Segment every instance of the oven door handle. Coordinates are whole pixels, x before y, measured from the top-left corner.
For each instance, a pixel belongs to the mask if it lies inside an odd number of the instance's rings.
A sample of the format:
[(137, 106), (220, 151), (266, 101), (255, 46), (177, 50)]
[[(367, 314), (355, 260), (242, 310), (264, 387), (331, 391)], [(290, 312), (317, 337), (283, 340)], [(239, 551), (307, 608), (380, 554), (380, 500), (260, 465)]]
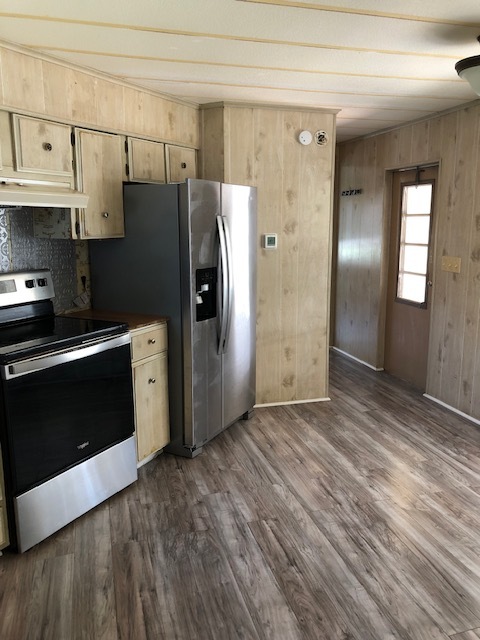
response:
[(79, 346), (23, 360), (1, 367), (2, 379), (8, 380), (61, 365), (129, 344), (131, 341), (129, 332), (112, 338), (104, 338), (90, 342), (83, 346)]

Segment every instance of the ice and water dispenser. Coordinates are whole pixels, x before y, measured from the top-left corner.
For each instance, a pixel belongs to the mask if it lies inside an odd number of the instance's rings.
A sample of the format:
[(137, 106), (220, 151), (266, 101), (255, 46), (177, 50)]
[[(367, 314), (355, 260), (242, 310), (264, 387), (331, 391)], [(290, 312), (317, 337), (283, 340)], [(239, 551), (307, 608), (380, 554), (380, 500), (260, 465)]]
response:
[(217, 299), (217, 267), (196, 269), (196, 322), (201, 321), (216, 317)]

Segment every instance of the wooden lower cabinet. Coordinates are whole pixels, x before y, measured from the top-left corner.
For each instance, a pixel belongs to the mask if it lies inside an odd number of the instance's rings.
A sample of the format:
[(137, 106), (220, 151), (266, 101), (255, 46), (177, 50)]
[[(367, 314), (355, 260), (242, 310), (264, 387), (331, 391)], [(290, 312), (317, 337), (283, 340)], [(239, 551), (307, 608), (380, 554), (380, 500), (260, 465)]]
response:
[(132, 354), (137, 452), (137, 460), (139, 464), (148, 461), (152, 455), (165, 447), (170, 439), (168, 392), (167, 330), (165, 322), (157, 325), (131, 330), (132, 342)]

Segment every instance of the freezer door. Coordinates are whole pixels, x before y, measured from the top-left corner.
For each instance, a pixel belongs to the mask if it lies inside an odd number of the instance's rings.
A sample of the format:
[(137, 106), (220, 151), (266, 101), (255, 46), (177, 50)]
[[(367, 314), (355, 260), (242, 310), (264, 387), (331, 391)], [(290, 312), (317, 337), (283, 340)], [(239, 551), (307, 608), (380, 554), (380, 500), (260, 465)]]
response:
[(256, 327), (256, 189), (252, 187), (221, 184), (222, 215), (224, 223), (228, 258), (230, 308), (223, 357), (223, 375), (224, 427), (229, 425), (253, 408), (255, 403)]
[(221, 357), (218, 353), (217, 304), (218, 241), (216, 219), (220, 212), (220, 183), (201, 180), (189, 180), (180, 186), (180, 225), (183, 332), (184, 402), (184, 445), (196, 449), (209, 440), (222, 429), (222, 386)]

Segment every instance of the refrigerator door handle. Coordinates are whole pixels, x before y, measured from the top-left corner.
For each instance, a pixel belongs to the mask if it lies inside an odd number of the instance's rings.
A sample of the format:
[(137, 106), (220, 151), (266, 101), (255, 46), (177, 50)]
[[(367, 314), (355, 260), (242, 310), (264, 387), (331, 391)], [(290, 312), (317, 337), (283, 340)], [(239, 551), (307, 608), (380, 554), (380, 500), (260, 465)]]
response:
[(222, 216), (217, 215), (216, 218), (219, 237), (220, 251), (221, 290), (221, 308), (220, 312), (221, 320), (220, 325), (218, 349), (217, 351), (219, 355), (224, 352), (224, 345), (226, 337), (226, 332), (228, 324), (228, 297), (229, 293), (228, 288), (228, 267), (227, 248), (224, 225), (224, 220)]
[(224, 354), (227, 351), (230, 331), (231, 320), (233, 300), (233, 275), (232, 252), (229, 227), (227, 218), (222, 215), (223, 219), (227, 259), (227, 285), (228, 289), (227, 296), (227, 305), (226, 324), (223, 350)]

